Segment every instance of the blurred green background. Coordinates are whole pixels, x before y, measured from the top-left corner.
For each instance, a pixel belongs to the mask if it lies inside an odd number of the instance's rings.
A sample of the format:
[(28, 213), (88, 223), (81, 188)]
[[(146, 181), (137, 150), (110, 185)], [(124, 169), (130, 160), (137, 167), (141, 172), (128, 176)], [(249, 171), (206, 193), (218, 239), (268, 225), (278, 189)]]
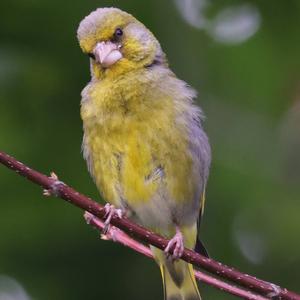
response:
[[(80, 92), (89, 80), (89, 60), (80, 50), (76, 38), (77, 26), (82, 18), (97, 7), (116, 6), (133, 14), (153, 31), (167, 54), (172, 68), (179, 77), (185, 80), (199, 91), (198, 101), (207, 116), (205, 124), (212, 145), (213, 161), (207, 194), (207, 203), (202, 230), (202, 236), (212, 257), (246, 272), (300, 292), (300, 216), (300, 1), (291, 1), (213, 1), (205, 0), (143, 1), (138, 0), (106, 1), (11, 0), (0, 2), (0, 148), (44, 173), (55, 171), (62, 180), (89, 196), (99, 199), (98, 193), (89, 175), (80, 151), (82, 135), (82, 124), (79, 116)], [(43, 300), (112, 299), (163, 299), (159, 270), (153, 262), (117, 244), (101, 241), (97, 232), (85, 224), (81, 211), (58, 199), (42, 197), (41, 189), (0, 166), (0, 300), (20, 300), (39, 299)], [(202, 284), (203, 299), (230, 299), (234, 298)]]

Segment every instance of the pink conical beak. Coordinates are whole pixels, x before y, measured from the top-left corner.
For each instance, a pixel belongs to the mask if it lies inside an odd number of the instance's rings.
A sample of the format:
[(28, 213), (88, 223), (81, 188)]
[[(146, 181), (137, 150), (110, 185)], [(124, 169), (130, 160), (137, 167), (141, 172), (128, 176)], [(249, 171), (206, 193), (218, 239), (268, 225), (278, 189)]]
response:
[(93, 51), (94, 54), (96, 59), (102, 66), (106, 68), (112, 65), (122, 58), (123, 56), (119, 49), (120, 49), (120, 46), (113, 43), (109, 41), (105, 42), (101, 42), (97, 43)]

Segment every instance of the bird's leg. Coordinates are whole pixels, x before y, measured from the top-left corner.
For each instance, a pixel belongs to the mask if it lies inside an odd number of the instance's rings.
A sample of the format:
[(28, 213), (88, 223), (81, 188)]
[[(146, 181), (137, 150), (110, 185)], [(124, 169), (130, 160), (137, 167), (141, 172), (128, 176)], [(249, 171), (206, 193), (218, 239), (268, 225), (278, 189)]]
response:
[(104, 206), (105, 212), (105, 216), (104, 214), (105, 221), (104, 223), (103, 234), (107, 234), (107, 233), (109, 229), (111, 220), (114, 215), (116, 215), (120, 218), (122, 218), (124, 213), (122, 209), (117, 209), (112, 205), (108, 203)]
[[(176, 233), (172, 239), (169, 242), (167, 246), (164, 250), (165, 253), (168, 259), (170, 256), (173, 260), (177, 260), (178, 259), (182, 256), (184, 249), (184, 245), (183, 236), (178, 226), (176, 226)], [(173, 249), (173, 253), (169, 252)]]

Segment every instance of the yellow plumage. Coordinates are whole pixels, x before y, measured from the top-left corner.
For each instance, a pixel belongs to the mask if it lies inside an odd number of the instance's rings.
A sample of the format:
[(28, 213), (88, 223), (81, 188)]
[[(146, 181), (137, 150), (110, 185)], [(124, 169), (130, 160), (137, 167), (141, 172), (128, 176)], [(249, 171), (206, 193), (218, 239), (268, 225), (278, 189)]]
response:
[[(206, 183), (210, 161), (210, 151), (207, 138), (200, 125), (201, 111), (191, 102), (196, 93), (169, 70), (163, 53), (158, 42), (149, 30), (129, 14), (113, 8), (97, 9), (83, 20), (78, 30), (78, 38), (83, 51), (92, 55), (91, 64), (92, 80), (82, 92), (81, 112), (84, 128), (83, 151), (93, 178), (104, 199), (118, 207), (126, 210), (131, 218), (169, 238), (173, 237), (177, 227), (182, 231), (185, 247), (194, 248), (197, 232), (196, 226)], [(153, 249), (164, 279), (166, 298), (192, 300), (200, 299), (191, 266), (182, 261), (170, 261), (159, 249)], [(122, 58), (115, 61), (119, 56), (111, 56), (110, 60), (102, 45), (121, 53)], [(116, 29), (122, 29), (122, 38), (115, 36)], [(106, 59), (108, 67), (104, 67), (101, 61)], [(95, 49), (98, 44), (100, 48), (99, 54)]]

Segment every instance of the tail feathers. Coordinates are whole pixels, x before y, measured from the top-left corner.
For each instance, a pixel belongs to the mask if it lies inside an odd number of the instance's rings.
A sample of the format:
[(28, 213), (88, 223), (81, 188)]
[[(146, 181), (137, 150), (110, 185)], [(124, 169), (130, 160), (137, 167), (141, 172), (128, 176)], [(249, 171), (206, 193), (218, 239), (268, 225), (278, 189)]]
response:
[(206, 248), (203, 243), (200, 239), (201, 238), (197, 237), (195, 248), (194, 247), (195, 252), (196, 252), (208, 258), (210, 258), (209, 254)]
[[(201, 300), (201, 297), (195, 279), (192, 265), (189, 264), (182, 261), (179, 261), (174, 264), (180, 263), (172, 270), (169, 270), (169, 267), (165, 264), (161, 263), (160, 267), (163, 280), (164, 290), (164, 300)], [(178, 276), (174, 276), (176, 275), (171, 273), (178, 268), (182, 268), (181, 269)], [(182, 274), (185, 276), (182, 278)], [(177, 280), (181, 278), (183, 280)]]

